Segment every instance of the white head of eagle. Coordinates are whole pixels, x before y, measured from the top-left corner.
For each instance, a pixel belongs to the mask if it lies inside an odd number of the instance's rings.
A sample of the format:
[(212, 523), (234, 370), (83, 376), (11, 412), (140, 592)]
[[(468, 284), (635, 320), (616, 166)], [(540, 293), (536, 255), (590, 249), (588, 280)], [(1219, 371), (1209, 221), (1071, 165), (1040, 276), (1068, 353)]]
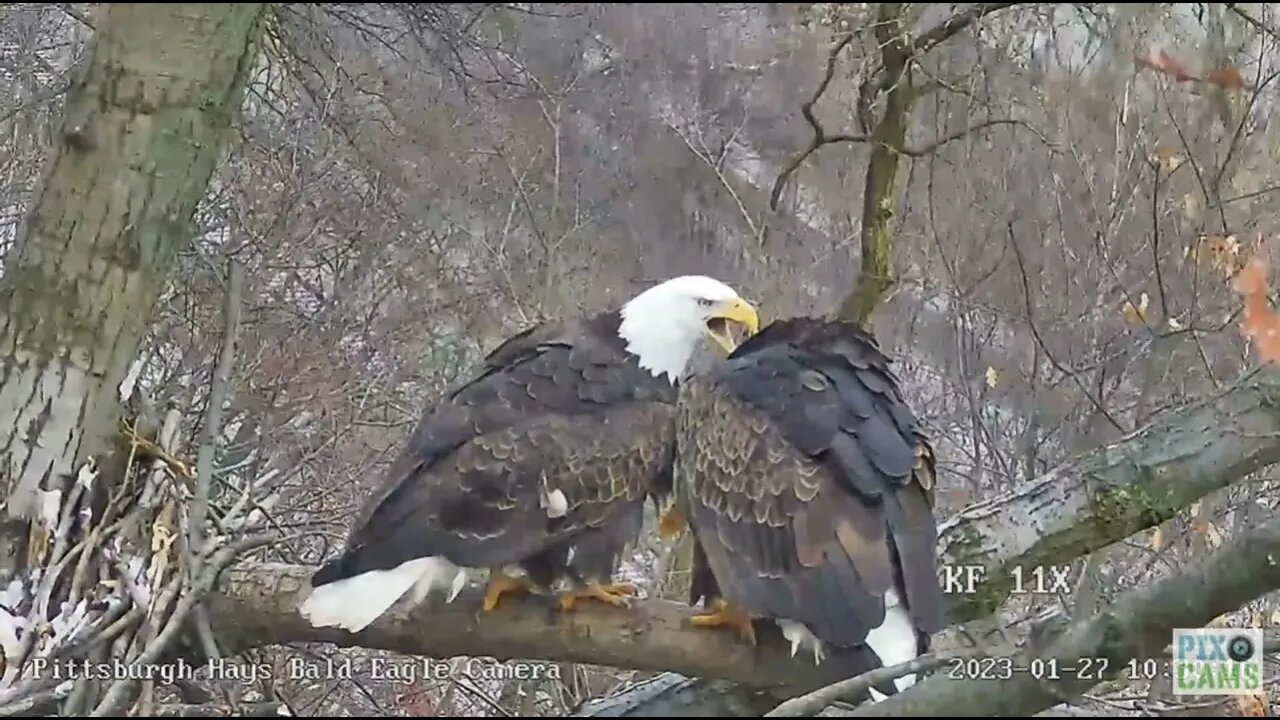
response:
[(689, 361), (704, 338), (708, 337), (730, 353), (735, 343), (730, 334), (730, 322), (746, 327), (748, 334), (754, 334), (759, 326), (757, 312), (737, 292), (723, 282), (707, 276), (689, 275), (672, 278), (649, 288), (622, 305), (619, 333), (628, 343), (627, 350), (637, 356), (639, 364), (656, 376), (665, 373), (674, 384), (684, 372)]

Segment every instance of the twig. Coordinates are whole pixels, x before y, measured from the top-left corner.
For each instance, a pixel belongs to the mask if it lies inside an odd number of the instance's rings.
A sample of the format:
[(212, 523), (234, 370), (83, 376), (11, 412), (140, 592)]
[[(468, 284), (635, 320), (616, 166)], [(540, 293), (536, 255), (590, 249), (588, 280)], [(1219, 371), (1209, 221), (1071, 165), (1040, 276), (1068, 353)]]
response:
[(1235, 14), (1259, 30), (1272, 37), (1272, 39), (1280, 42), (1280, 32), (1255, 18), (1246, 11), (1238, 7), (1238, 3), (1226, 3), (1227, 7)]
[(784, 702), (765, 714), (764, 717), (801, 717), (814, 715), (836, 702), (853, 697), (879, 683), (896, 679), (910, 674), (928, 672), (953, 659), (978, 655), (974, 650), (966, 652), (926, 654), (907, 662), (871, 670), (854, 677), (846, 679)]
[(1100, 398), (1094, 396), (1078, 375), (1067, 368), (1058, 361), (1044, 340), (1034, 319), (1033, 312), (1035, 305), (1030, 289), (1028, 274), (1014, 230), (1011, 220), (1008, 225), (1008, 240), (1019, 268), (1027, 319), (1033, 338), (1046, 358), (1057, 370), (1073, 380), (1081, 392), (1100, 415), (1106, 419), (1123, 435), (1131, 431), (1120, 423), (1107, 408)]
[[(801, 112), (814, 134), (809, 145), (786, 164), (776, 180), (770, 194), (770, 210), (777, 210), (781, 194), (790, 177), (796, 172), (806, 159), (824, 145), (840, 143), (860, 143), (872, 141), (870, 136), (846, 134), (828, 135), (814, 114), (813, 108), (825, 93), (833, 77), (839, 55), (854, 37), (853, 31), (842, 35), (829, 51), (824, 76), (810, 99), (801, 105)], [(1021, 3), (984, 3), (957, 14), (921, 34), (910, 46), (910, 56), (927, 52), (987, 15)], [(970, 133), (996, 124), (1013, 124), (1031, 127), (1023, 121), (1008, 119), (985, 122), (937, 141), (919, 150), (904, 148), (891, 148), (912, 158), (926, 156), (942, 145), (961, 138)], [(872, 91), (873, 79), (884, 70), (880, 67), (870, 74), (860, 91), (860, 97)]]
[[(203, 524), (208, 509), (215, 445), (221, 431), (222, 407), (226, 394), (235, 354), (235, 347), (239, 329), (241, 300), (243, 281), (243, 271), (239, 261), (231, 260), (228, 267), (228, 289), (226, 298), (223, 341), (220, 355), (214, 373), (208, 400), (207, 413), (197, 460), (197, 474), (196, 495), (191, 506), (189, 534), (191, 548), (197, 559), (201, 556)], [(194, 572), (199, 572), (198, 563)]]
[(245, 717), (271, 717), (292, 716), (284, 702), (254, 702), (230, 705), (214, 704), (165, 704), (155, 706), (154, 713), (148, 716), (155, 717), (186, 718)]
[(71, 692), (73, 684), (69, 681), (64, 681), (55, 685), (27, 695), (18, 700), (0, 707), (0, 717), (7, 717), (26, 714), (43, 706), (63, 699)]
[(919, 53), (924, 53), (949, 39), (987, 15), (1023, 3), (1005, 2), (1003, 3), (983, 3), (951, 17), (918, 36), (914, 43), (914, 52)]
[[(211, 588), (220, 571), (235, 558), (240, 544), (223, 546), (214, 551), (205, 553), (205, 562), (200, 563), (202, 570), (195, 578), (186, 592), (181, 595), (163, 627), (132, 662), (133, 666), (144, 667), (157, 661), (185, 623), (188, 615), (206, 592)], [(125, 696), (136, 682), (147, 673), (128, 673), (131, 677), (116, 681), (92, 712), (90, 717), (103, 717), (116, 715)], [(166, 592), (166, 599), (171, 598), (181, 586), (179, 574)]]
[(1024, 127), (1038, 133), (1037, 129), (1027, 122), (1016, 119), (991, 119), (976, 124), (939, 139), (919, 149), (907, 148), (893, 148), (901, 154), (916, 158), (928, 156), (935, 152), (944, 145), (963, 138), (978, 131), (991, 127), (1001, 125), (1010, 125)]
[(827, 138), (823, 127), (813, 113), (814, 105), (822, 98), (833, 78), (839, 55), (854, 39), (854, 32), (846, 32), (829, 50), (823, 79), (815, 90), (811, 98), (801, 105), (801, 112), (813, 131), (813, 137), (808, 147), (788, 162), (775, 182), (770, 195), (770, 210), (776, 210), (779, 197), (788, 179), (799, 167), (809, 155), (828, 142), (858, 142), (866, 139), (843, 135)]

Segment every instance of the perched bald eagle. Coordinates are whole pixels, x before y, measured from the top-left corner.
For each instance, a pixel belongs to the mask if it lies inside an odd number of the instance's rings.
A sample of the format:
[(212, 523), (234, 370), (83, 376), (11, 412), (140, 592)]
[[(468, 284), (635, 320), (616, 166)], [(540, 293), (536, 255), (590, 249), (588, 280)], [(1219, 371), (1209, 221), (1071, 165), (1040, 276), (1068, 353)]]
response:
[[(773, 621), (790, 642), (793, 657), (802, 647), (812, 652), (815, 664), (835, 657), (854, 674), (910, 660), (927, 651), (930, 636), (942, 626), (943, 596), (937, 574), (935, 518), (932, 513), (935, 455), (875, 341), (852, 323), (800, 318), (774, 322), (725, 357), (694, 360), (680, 392), (675, 468), (675, 504), (660, 526), (667, 537), (687, 523), (696, 539), (691, 603), (705, 602), (713, 612), (694, 616), (695, 626), (736, 628), (747, 641), (756, 642), (754, 619)], [(915, 682), (911, 676), (872, 691), (877, 700)]]
[(425, 413), (382, 485), (368, 500), (352, 526), (344, 551), (317, 571), (301, 612), (314, 626), (336, 626), (354, 633), (366, 627), (408, 593), (415, 606), (436, 589), (447, 589), (450, 603), (467, 583), (468, 570), (490, 570), (483, 610), (493, 610), (504, 593), (520, 590), (556, 596), (561, 610), (569, 611), (580, 597), (625, 606), (635, 588), (611, 582), (620, 552), (639, 534), (646, 497), (661, 505), (669, 491), (677, 384), (694, 350), (708, 339), (731, 351), (736, 324), (749, 335), (758, 330), (757, 311), (726, 284), (704, 276), (683, 276), (655, 285), (613, 310), (575, 320), (541, 324), (510, 338), (488, 356), (482, 372)]

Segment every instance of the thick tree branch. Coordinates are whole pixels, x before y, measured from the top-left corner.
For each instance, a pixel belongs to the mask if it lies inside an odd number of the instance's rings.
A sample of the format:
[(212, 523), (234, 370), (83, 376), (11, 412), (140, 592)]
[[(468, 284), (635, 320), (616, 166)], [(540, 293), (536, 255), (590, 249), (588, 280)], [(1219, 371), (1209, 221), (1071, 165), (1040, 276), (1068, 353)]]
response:
[(1280, 459), (1280, 370), (1268, 368), (1248, 373), (1227, 390), (1199, 404), (1180, 409), (1113, 444), (1090, 452), (1000, 497), (970, 506), (941, 524), (940, 550), (944, 566), (983, 566), (986, 582), (974, 594), (952, 595), (951, 620), (956, 623), (991, 613), (1004, 601), (1012, 588), (1013, 568), (1020, 566), (1026, 571), (1069, 561), (1169, 519), (1180, 509)]
[(256, 702), (233, 705), (227, 704), (184, 704), (162, 705), (156, 707), (152, 717), (191, 718), (252, 717), (279, 717), (292, 715), (287, 706), (280, 702)]
[(390, 613), (356, 636), (333, 628), (313, 628), (296, 611), (306, 594), (308, 578), (315, 569), (299, 565), (245, 565), (224, 571), (219, 593), (206, 599), (211, 619), (223, 645), (231, 652), (272, 644), (302, 642), (326, 642), (345, 647), (376, 648), (427, 657), (479, 656), (505, 660), (559, 660), (651, 671), (675, 671), (689, 676), (729, 680), (755, 688), (792, 687), (804, 692), (841, 679), (835, 668), (815, 668), (810, 657), (792, 658), (779, 633), (762, 631), (757, 649), (739, 642), (732, 632), (695, 629), (686, 621), (694, 611), (688, 604), (648, 599), (625, 611), (588, 602), (573, 613), (550, 618), (547, 603), (523, 598), (509, 598), (493, 613), (480, 613), (481, 588), (467, 588), (451, 605), (436, 596), (415, 611)]
[[(1280, 586), (1280, 517), (1245, 534), (1199, 563), (1194, 569), (1123, 595), (1103, 613), (1074, 623), (1042, 650), (1025, 653), (1013, 665), (1025, 668), (1033, 658), (1055, 659), (1063, 670), (1057, 682), (1042, 682), (1027, 672), (1015, 672), (1010, 679), (994, 682), (988, 680), (954, 679), (946, 672), (937, 673), (908, 691), (877, 704), (860, 707), (852, 716), (869, 717), (938, 716), (960, 706), (973, 716), (1027, 717), (1066, 700), (1077, 698), (1099, 682), (1124, 675), (1129, 659), (1162, 658), (1171, 640), (1171, 629), (1202, 627), (1215, 617), (1235, 609)], [(1066, 669), (1092, 667), (1083, 673)]]
[(690, 678), (669, 672), (657, 675), (634, 685), (615, 695), (592, 699), (582, 704), (570, 717), (761, 717), (777, 704), (776, 699), (762, 692), (744, 692), (743, 687), (727, 681)]

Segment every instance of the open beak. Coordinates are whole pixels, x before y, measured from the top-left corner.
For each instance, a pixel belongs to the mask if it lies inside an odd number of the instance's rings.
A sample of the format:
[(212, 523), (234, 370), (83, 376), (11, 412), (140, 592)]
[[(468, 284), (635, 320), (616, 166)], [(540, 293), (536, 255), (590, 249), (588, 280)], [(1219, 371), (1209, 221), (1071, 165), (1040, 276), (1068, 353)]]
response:
[(749, 303), (741, 299), (735, 299), (724, 304), (712, 312), (707, 322), (709, 334), (727, 353), (732, 353), (741, 342), (757, 333), (759, 329), (759, 319), (757, 310)]

